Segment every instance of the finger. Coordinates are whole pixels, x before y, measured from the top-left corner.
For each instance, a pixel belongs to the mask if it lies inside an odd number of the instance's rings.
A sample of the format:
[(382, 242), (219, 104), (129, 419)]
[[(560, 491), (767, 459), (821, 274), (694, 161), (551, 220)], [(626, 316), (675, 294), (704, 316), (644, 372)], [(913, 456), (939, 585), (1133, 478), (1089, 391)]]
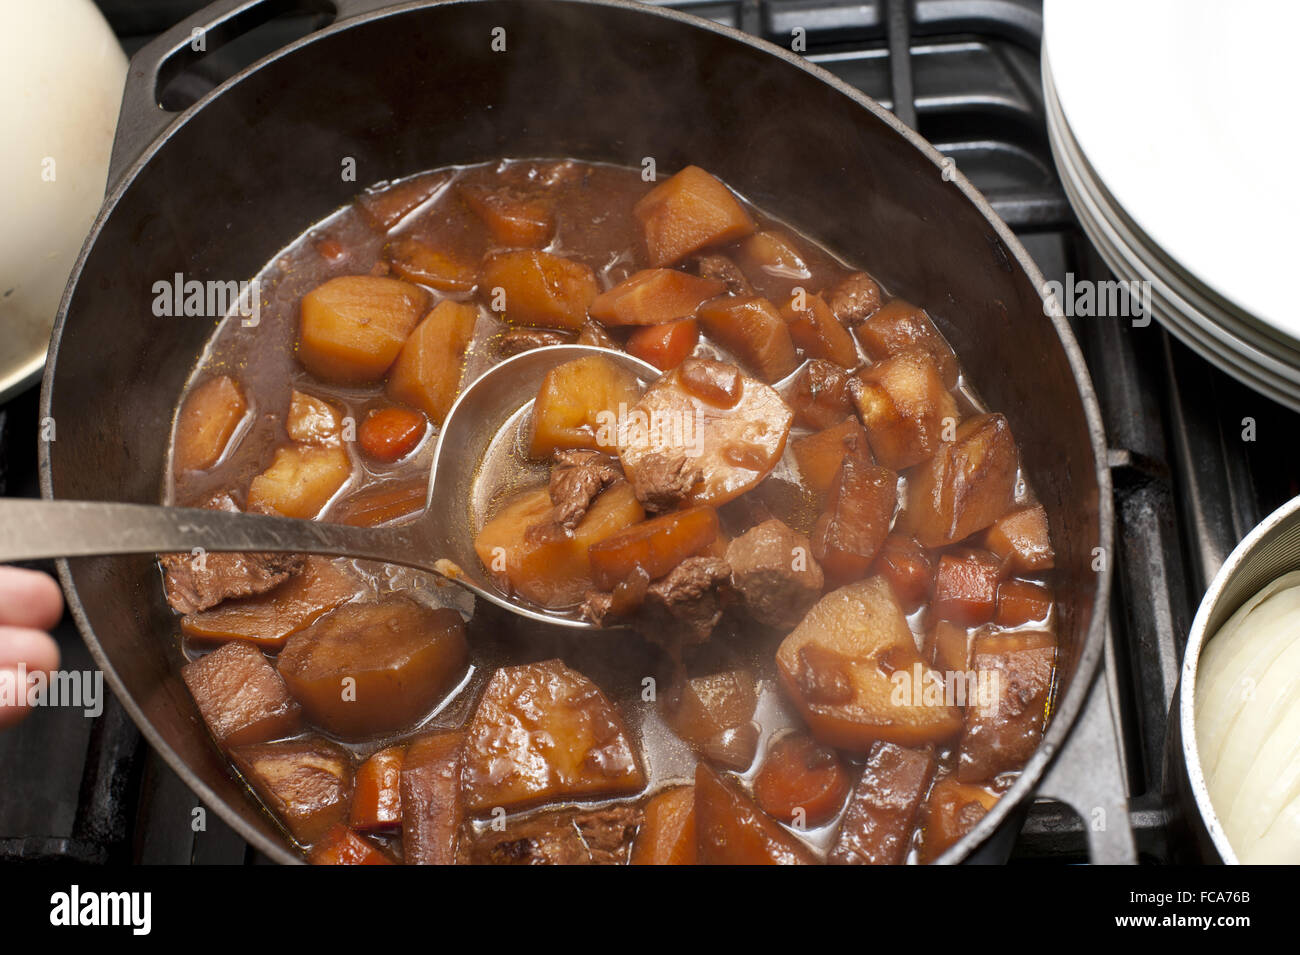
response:
[(20, 663), (24, 664), (30, 673), (39, 670), (50, 671), (58, 669), (60, 657), (58, 645), (46, 632), (35, 629), (0, 625), (0, 666), (15, 666)]
[(26, 704), (28, 686), (37, 671), (53, 671), (59, 666), (59, 650), (54, 640), (42, 631), (0, 625), (0, 729), (16, 724), (28, 715), (30, 709)]
[(58, 624), (63, 612), (62, 594), (57, 583), (48, 574), (22, 568), (3, 566), (0, 570), (0, 625), (48, 630)]

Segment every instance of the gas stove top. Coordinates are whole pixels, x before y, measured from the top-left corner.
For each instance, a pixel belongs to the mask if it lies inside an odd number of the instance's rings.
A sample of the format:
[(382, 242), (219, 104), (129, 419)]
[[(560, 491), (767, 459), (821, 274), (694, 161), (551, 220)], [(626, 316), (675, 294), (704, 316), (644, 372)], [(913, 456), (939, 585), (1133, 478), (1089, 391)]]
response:
[[(1073, 319), (1101, 402), (1115, 481), (1117, 563), (1105, 667), (1070, 745), (1089, 778), (1053, 771), (1044, 782), (1044, 793), (1071, 793), (1073, 805), (1044, 797), (1033, 806), (1013, 849), (1012, 862), (1072, 862), (1093, 861), (1167, 862), (1175, 856), (1161, 804), (1165, 728), (1186, 632), (1204, 587), (1237, 541), (1264, 515), (1300, 491), (1300, 449), (1282, 437), (1295, 434), (1300, 418), (1222, 375), (1159, 329), (1106, 319)], [(1034, 0), (730, 0), (715, 3), (670, 0), (664, 4), (725, 23), (800, 52), (887, 106), (950, 157), (1019, 236), (1049, 281), (1111, 278), (1074, 218), (1051, 161), (1039, 77), (1040, 7)], [(74, 709), (46, 709), (0, 737), (0, 765), (11, 767), (0, 795), (0, 861), (65, 859), (85, 862), (254, 863), (265, 861), (212, 813), (201, 831), (192, 831), (197, 799), (145, 744), (120, 706), (111, 700), (93, 721)], [(173, 107), (192, 102), (235, 70), (329, 19), (315, 13), (279, 17), (236, 44), (220, 49), (171, 81), (163, 95)], [(0, 407), (0, 494), (36, 496), (36, 395), (34, 389)], [(200, 6), (195, 0), (98, 0), (129, 53)], [(69, 620), (58, 631), (66, 669), (94, 666)], [(1095, 827), (1095, 810), (1109, 807), (1123, 824)]]

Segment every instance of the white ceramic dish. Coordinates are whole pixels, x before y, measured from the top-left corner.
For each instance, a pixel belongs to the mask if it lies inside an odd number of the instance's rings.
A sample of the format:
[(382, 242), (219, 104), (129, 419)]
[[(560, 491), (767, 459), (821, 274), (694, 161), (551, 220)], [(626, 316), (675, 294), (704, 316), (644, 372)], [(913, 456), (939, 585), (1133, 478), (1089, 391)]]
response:
[(0, 400), (35, 383), (43, 367), (52, 327), (70, 270), (104, 197), (109, 155), (126, 73), (126, 58), (114, 35), (91, 0), (46, 0), (36, 3), (0, 2), (0, 122), (4, 129), (4, 148), (0, 150), (0, 317)]
[(1080, 148), (1108, 193), (1147, 236), (1187, 273), (1244, 313), (1266, 323), (1300, 349), (1300, 310), (1295, 307), (1293, 285), (1295, 224), (1300, 216), (1300, 184), (1289, 167), (1300, 146), (1300, 126), (1291, 121), (1292, 99), (1300, 84), (1300, 63), (1290, 40), (1300, 29), (1300, 5), (1272, 0), (1237, 0), (1228, 7), (1218, 0), (1110, 0), (1044, 0), (1044, 60), (1049, 60), (1059, 103)]
[(1261, 349), (1231, 334), (1217, 317), (1209, 316), (1165, 275), (1153, 268), (1150, 258), (1135, 249), (1133, 238), (1116, 224), (1113, 213), (1091, 187), (1085, 170), (1081, 170), (1068, 140), (1068, 130), (1049, 122), (1049, 135), (1067, 194), (1087, 232), (1117, 275), (1126, 280), (1148, 281), (1151, 285), (1154, 317), (1166, 325), (1196, 350), (1254, 387), (1261, 387), (1271, 397), (1293, 407), (1300, 405), (1300, 355), (1270, 344)]

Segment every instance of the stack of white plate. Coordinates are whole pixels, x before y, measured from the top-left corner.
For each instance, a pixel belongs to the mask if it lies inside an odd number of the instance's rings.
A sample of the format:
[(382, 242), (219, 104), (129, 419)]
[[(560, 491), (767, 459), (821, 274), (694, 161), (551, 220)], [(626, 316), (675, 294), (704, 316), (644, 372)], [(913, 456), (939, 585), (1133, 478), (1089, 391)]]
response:
[(1121, 281), (1148, 283), (1151, 315), (1197, 353), (1266, 396), (1300, 412), (1300, 66), (1300, 4), (1270, 0), (1045, 0), (1042, 72), (1051, 147), (1067, 194), (1089, 238)]

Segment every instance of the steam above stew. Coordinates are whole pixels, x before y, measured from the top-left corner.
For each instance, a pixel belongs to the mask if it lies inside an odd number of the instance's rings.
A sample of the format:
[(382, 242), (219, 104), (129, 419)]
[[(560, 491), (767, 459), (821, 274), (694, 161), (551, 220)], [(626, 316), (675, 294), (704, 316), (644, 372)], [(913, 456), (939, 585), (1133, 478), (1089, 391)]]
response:
[(572, 161), (514, 161), (438, 170), (372, 189), (304, 235), (258, 277), (265, 297), (256, 329), (228, 320), (218, 328), (175, 416), (169, 502), (364, 525), (399, 523), (421, 514), (436, 436), (458, 392), (491, 364), (528, 349), (575, 342), (628, 351), (662, 373), (647, 384), (598, 352), (554, 367), (507, 439), (514, 453), (482, 476), (495, 490), (475, 529), (478, 558), (504, 595), (620, 627), (598, 635), (545, 627), (481, 605), (441, 579), (388, 565), (289, 555), (164, 555), (159, 562), (189, 660), (182, 673), (215, 743), (286, 832), (315, 863), (896, 863), (935, 860), (994, 806), (1038, 744), (1049, 715), (1056, 650), (1052, 546), (1006, 418), (978, 402), (954, 353), (927, 314), (692, 166), (661, 182), (643, 182), (638, 170)]

